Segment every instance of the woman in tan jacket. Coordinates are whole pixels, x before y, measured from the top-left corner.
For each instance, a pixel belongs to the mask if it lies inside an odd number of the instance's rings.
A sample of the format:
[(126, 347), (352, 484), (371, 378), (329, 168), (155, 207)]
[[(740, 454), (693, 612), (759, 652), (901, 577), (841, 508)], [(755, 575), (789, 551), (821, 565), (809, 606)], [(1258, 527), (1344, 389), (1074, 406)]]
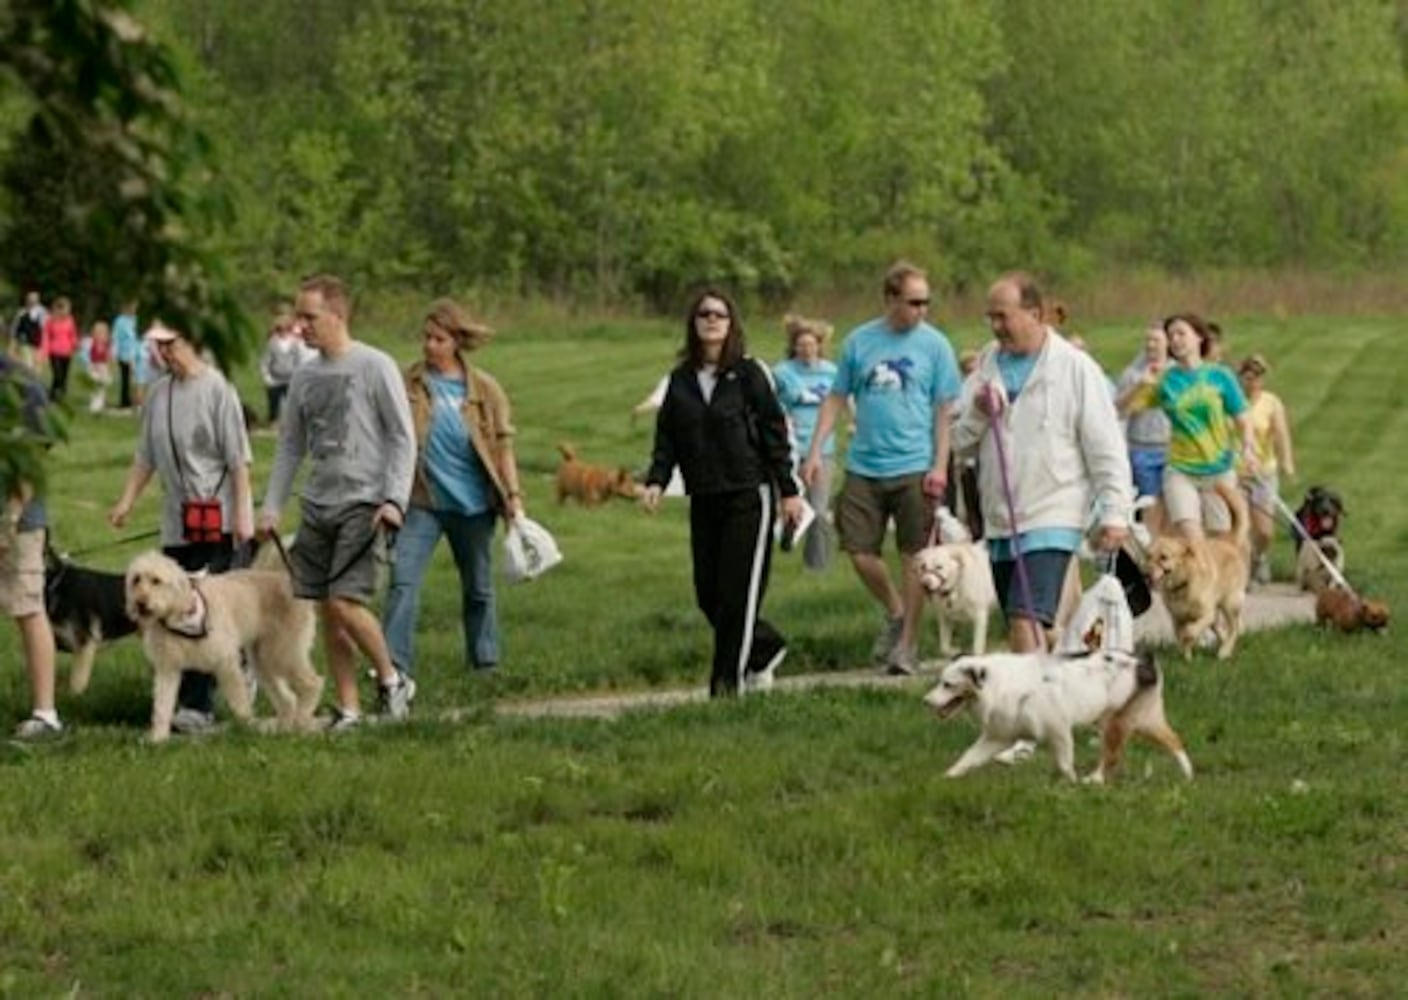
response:
[(416, 478), (404, 525), (397, 536), (396, 553), (383, 623), (391, 656), (398, 670), (414, 674), (414, 636), (421, 585), (439, 537), (447, 536), (461, 581), (466, 665), (478, 670), (494, 670), (501, 657), (492, 573), (492, 546), (497, 517), (516, 518), (524, 512), (513, 445), (513, 430), (508, 399), (494, 378), (469, 364), (465, 356), (490, 340), (494, 331), (476, 322), (452, 299), (439, 299), (430, 306), (422, 328), (423, 361), (413, 364), (405, 374), (418, 448)]

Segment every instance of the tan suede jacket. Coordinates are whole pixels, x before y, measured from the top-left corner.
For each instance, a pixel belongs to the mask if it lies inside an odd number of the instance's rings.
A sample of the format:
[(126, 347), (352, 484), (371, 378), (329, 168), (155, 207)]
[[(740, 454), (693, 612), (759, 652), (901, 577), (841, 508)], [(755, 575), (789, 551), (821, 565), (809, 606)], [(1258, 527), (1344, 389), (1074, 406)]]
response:
[[(466, 363), (467, 397), (461, 413), (466, 432), (493, 488), (495, 509), (501, 516), (505, 511), (510, 491), (502, 479), (501, 455), (511, 448), (514, 432), (508, 398), (494, 377)], [(424, 466), (424, 449), (430, 425), (432, 402), (423, 362), (416, 362), (405, 372), (405, 381), (415, 430), (418, 454), (415, 478), (410, 500), (411, 505), (431, 507), (431, 496)]]

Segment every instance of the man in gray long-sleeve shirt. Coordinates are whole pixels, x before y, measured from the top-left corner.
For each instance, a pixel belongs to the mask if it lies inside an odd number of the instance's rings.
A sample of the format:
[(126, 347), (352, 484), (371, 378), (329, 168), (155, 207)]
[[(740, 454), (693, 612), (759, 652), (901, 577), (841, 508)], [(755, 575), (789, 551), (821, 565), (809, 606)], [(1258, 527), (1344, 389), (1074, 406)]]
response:
[(296, 595), (320, 603), (327, 660), (336, 685), (337, 709), (330, 727), (337, 730), (353, 727), (362, 719), (355, 664), (358, 650), (372, 662), (378, 676), (381, 713), (398, 719), (408, 715), (415, 683), (394, 669), (378, 619), (368, 607), (376, 592), (386, 544), (385, 533), (399, 529), (414, 481), (415, 451), (413, 424), (402, 376), (390, 356), (353, 339), (349, 330), (350, 302), (343, 283), (333, 276), (316, 276), (301, 283), (294, 312), (300, 335), (320, 356), (296, 369), (285, 401), (277, 450), (259, 523), (261, 537), (278, 530), (281, 510), (305, 454), (311, 459), (302, 495), (301, 523), (290, 555)]

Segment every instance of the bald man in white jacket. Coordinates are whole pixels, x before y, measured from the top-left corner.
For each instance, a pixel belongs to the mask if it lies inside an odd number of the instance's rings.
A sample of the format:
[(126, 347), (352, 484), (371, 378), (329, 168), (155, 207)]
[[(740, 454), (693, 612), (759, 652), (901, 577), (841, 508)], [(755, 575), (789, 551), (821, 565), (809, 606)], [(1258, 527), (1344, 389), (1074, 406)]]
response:
[[(955, 453), (978, 455), (980, 501), (995, 580), (1009, 624), (1011, 650), (1026, 653), (1043, 648), (1042, 630), (1052, 626), (1068, 568), (1094, 510), (1098, 512), (1097, 547), (1108, 552), (1119, 548), (1128, 535), (1133, 495), (1132, 480), (1120, 419), (1111, 400), (1106, 377), (1093, 360), (1042, 321), (1042, 295), (1030, 275), (1017, 271), (1000, 277), (989, 291), (986, 315), (996, 342), (983, 352), (970, 392), (961, 401), (954, 434)], [(993, 422), (997, 421), (1017, 524), (1010, 514)], [(1023, 587), (1015, 567), (1019, 549), (1030, 585)]]

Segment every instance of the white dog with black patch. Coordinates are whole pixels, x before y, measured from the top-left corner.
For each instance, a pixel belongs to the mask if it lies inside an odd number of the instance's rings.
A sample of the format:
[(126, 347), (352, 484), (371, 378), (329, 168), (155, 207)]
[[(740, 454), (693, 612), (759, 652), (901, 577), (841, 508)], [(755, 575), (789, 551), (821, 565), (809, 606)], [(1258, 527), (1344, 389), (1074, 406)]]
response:
[(1086, 780), (1101, 783), (1118, 766), (1129, 734), (1143, 735), (1173, 755), (1186, 779), (1193, 778), (1193, 768), (1182, 741), (1165, 719), (1161, 674), (1151, 654), (1098, 651), (1070, 657), (1041, 653), (1003, 653), (961, 658), (947, 667), (924, 701), (944, 719), (970, 707), (981, 729), (979, 737), (946, 772), (948, 778), (960, 776), (993, 760), (1018, 740), (1049, 744), (1061, 774), (1075, 781), (1073, 726), (1098, 725), (1102, 732), (1102, 759)]
[(273, 704), (281, 728), (310, 729), (324, 682), (309, 662), (316, 626), (312, 603), (294, 598), (289, 575), (285, 570), (241, 569), (218, 575), (194, 577), (166, 555), (153, 551), (135, 556), (125, 574), (126, 612), (137, 625), (154, 672), (150, 741), (159, 742), (168, 738), (182, 670), (193, 669), (214, 675), (232, 713), (242, 721), (251, 718), (251, 697), (240, 667), (242, 649), (246, 649), (263, 688)]

